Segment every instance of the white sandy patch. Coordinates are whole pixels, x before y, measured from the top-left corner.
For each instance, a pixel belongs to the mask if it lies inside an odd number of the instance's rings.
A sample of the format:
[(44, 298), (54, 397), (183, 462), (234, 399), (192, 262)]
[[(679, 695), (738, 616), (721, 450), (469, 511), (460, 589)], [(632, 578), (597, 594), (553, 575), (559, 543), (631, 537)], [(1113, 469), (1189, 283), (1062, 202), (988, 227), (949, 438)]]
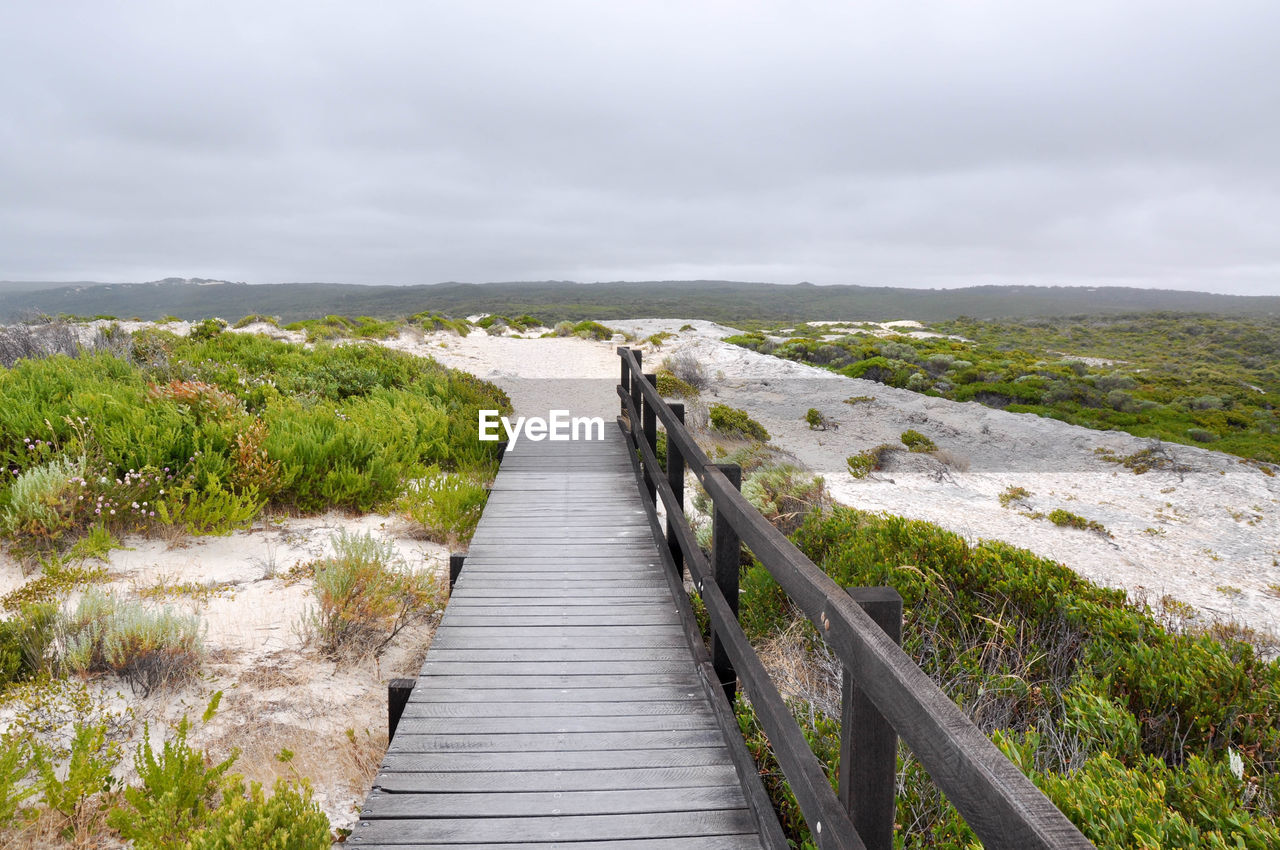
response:
[[(201, 617), (209, 659), (202, 676), (192, 684), (143, 697), (110, 676), (97, 681), (94, 688), (118, 709), (131, 706), (137, 721), (150, 720), (156, 745), (184, 714), (196, 721), (215, 690), (225, 692), (220, 711), (207, 727), (197, 727), (191, 740), (223, 758), (236, 746), (244, 751), (236, 769), (264, 782), (275, 776), (308, 776), (317, 792), (317, 798), (335, 828), (351, 826), (368, 789), (368, 770), (376, 766), (386, 742), (386, 689), (389, 678), (415, 675), (437, 618), (403, 631), (380, 658), (337, 663), (322, 658), (303, 644), (301, 623), (315, 604), (309, 577), (289, 577), (289, 569), (332, 553), (331, 537), (338, 532), (370, 533), (391, 543), (406, 567), (425, 570), (447, 582), (447, 548), (415, 538), (405, 523), (390, 515), (326, 516), (259, 521), (252, 529), (218, 537), (184, 537), (172, 544), (160, 539), (130, 536), (105, 562), (110, 581), (101, 588), (129, 600), (162, 586), (176, 591), (144, 602), (151, 607), (166, 606)], [(25, 581), (17, 562), (0, 554), (0, 587), (12, 589)], [(144, 727), (136, 721), (126, 748), (125, 774)], [(289, 764), (276, 761), (276, 755), (286, 747), (297, 754)]]

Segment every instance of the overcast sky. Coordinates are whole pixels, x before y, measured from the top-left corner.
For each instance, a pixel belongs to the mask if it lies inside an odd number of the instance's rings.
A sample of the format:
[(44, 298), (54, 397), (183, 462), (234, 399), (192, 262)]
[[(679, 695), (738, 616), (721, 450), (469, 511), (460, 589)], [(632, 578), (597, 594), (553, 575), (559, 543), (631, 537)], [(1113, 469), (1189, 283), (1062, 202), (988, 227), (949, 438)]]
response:
[(125, 281), (194, 276), (261, 282), (416, 283), (505, 280), (719, 279), (943, 287), (985, 283), (1114, 284), (1280, 295), (1280, 2), (1091, 2), (750, 2), (543, 2), (93, 2), (5, 2), (0, 26), (0, 279)]

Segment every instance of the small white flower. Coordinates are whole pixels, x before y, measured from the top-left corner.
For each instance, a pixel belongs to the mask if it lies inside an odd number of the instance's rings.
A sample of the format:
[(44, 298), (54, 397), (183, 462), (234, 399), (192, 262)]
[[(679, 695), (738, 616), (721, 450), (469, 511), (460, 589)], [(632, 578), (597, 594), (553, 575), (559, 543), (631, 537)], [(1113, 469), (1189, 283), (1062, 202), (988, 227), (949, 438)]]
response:
[(1228, 752), (1229, 768), (1231, 772), (1239, 781), (1243, 781), (1244, 767), (1242, 758), (1238, 752), (1229, 747)]

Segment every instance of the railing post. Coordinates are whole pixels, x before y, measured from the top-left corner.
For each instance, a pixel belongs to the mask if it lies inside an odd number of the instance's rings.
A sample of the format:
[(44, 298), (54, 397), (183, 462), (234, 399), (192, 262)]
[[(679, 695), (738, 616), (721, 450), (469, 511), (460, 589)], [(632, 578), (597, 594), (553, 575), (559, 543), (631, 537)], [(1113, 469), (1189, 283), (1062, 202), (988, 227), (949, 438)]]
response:
[[(630, 391), (634, 408), (638, 416), (641, 412), (643, 399), (640, 383), (643, 379), (641, 372), (635, 370), (630, 377)], [(631, 431), (638, 442), (640, 438), (641, 422), (631, 422)], [(637, 366), (639, 366), (641, 358), (641, 352), (637, 350), (631, 350), (636, 359)]]
[[(645, 399), (641, 413), (643, 437), (656, 457), (656, 414), (653, 405)], [(657, 477), (662, 474), (662, 470), (656, 469), (646, 470), (645, 481), (650, 500), (654, 502), (656, 506)], [(656, 388), (656, 373), (645, 373), (642, 378), (649, 383), (651, 387)]]
[[(838, 794), (867, 850), (892, 850), (895, 806), (897, 734), (854, 680), (847, 666), (843, 672)], [(903, 600), (893, 587), (847, 587), (849, 594), (878, 626), (897, 644), (901, 644)]]
[(388, 743), (392, 740), (397, 730), (399, 721), (416, 682), (414, 678), (394, 678), (388, 682)]
[(459, 578), (467, 555), (459, 553), (450, 553), (450, 571), (449, 586), (451, 591)]
[[(712, 566), (717, 586), (736, 618), (739, 610), (739, 575), (741, 555), (741, 542), (737, 532), (717, 507), (713, 513), (712, 548)], [(736, 692), (737, 678), (729, 658), (713, 629), (712, 636), (712, 663), (728, 700), (732, 705)], [(734, 488), (741, 488), (741, 468), (736, 464), (714, 464)]]
[[(630, 378), (630, 370), (629, 363), (624, 353), (629, 350), (627, 347), (623, 346), (616, 349), (620, 359), (620, 380), (619, 385), (624, 391), (629, 393), (631, 389)], [(621, 416), (626, 414), (626, 404), (620, 398)]]
[[(675, 522), (685, 522), (683, 511), (684, 498), (685, 462), (677, 442), (668, 436), (666, 447), (666, 474), (668, 483), (674, 494), (676, 503), (681, 506), (681, 511), (675, 515), (669, 509), (666, 517), (667, 525), (666, 534), (668, 547), (670, 551), (677, 578), (683, 578), (684, 557), (675, 528)], [(668, 407), (680, 423), (684, 423), (684, 405), (680, 403), (670, 403)]]

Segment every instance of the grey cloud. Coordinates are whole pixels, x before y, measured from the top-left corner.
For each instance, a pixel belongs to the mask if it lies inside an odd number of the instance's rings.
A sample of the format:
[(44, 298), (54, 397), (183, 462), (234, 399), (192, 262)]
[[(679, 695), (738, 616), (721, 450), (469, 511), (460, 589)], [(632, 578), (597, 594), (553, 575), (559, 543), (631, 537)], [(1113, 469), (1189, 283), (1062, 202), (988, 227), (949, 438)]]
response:
[(436, 280), (705, 277), (934, 286), (997, 282), (1125, 284), (1263, 293), (1280, 291), (1280, 54), (1273, 48), (1280, 10), (1273, 2), (1173, 3), (974, 4), (389, 2), (385, 3), (27, 4), (9, 10), (0, 42), (0, 219), (0, 278), (144, 279), (175, 274), (267, 281), (429, 282)]

